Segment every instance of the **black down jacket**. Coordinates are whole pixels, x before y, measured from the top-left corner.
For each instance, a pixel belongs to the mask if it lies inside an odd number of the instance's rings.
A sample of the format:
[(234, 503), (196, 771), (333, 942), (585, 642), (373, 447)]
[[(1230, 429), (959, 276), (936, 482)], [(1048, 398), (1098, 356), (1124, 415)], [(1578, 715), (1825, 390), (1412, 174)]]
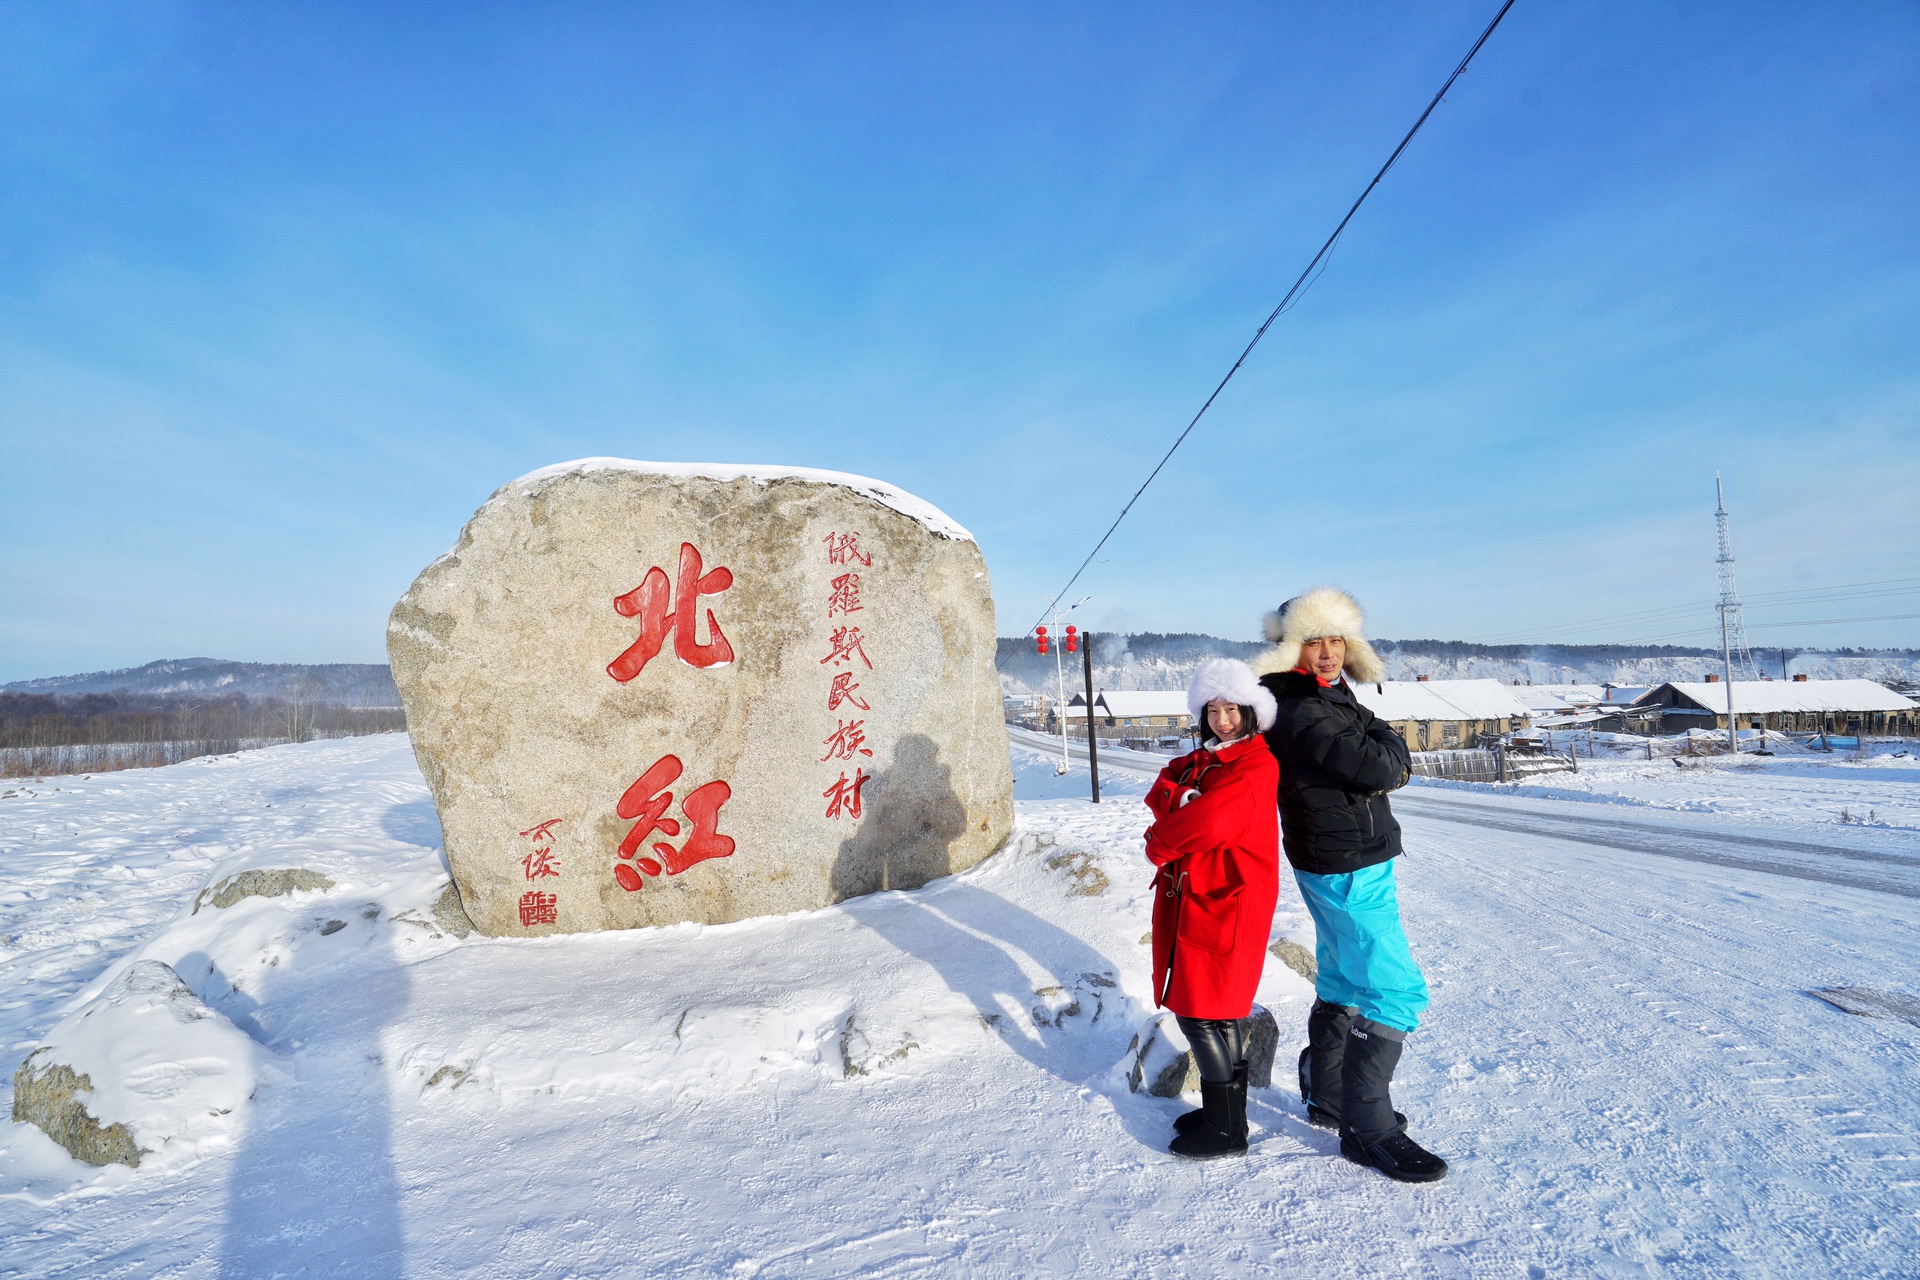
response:
[(1261, 683), (1274, 694), (1279, 708), (1274, 723), (1264, 736), (1281, 769), (1277, 795), (1285, 853), (1295, 870), (1321, 875), (1344, 874), (1389, 860), (1402, 852), (1400, 829), (1384, 794), (1405, 784), (1410, 774), (1410, 756), (1401, 736), (1356, 700), (1345, 682), (1324, 687), (1310, 674), (1288, 671), (1263, 676)]

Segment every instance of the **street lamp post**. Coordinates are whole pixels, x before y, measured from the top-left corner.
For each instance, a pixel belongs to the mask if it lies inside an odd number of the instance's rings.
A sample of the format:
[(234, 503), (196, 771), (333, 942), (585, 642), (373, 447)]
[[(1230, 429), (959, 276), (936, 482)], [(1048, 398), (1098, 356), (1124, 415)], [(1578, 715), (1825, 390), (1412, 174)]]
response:
[[(1044, 655), (1052, 648), (1056, 661), (1056, 670), (1059, 694), (1060, 724), (1062, 743), (1062, 757), (1055, 776), (1064, 775), (1069, 769), (1067, 719), (1065, 713), (1067, 704), (1061, 646), (1050, 641), (1047, 626), (1036, 627), (1037, 651)], [(1087, 595), (1064, 609), (1059, 606), (1057, 597), (1048, 597), (1050, 622), (1057, 632), (1061, 626), (1063, 619), (1079, 607), (1089, 602), (1093, 598)], [(1088, 716), (1092, 715), (1093, 709), (1091, 705), (1086, 708)]]

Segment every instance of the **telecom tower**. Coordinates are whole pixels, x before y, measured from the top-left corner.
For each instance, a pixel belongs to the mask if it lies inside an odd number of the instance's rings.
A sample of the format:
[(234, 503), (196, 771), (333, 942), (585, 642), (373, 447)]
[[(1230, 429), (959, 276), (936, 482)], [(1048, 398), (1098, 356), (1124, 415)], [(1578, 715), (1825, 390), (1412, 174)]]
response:
[(1720, 596), (1717, 607), (1720, 617), (1723, 645), (1723, 677), (1727, 684), (1729, 720), (1729, 742), (1737, 752), (1737, 735), (1734, 725), (1733, 702), (1733, 683), (1737, 674), (1747, 680), (1758, 680), (1758, 674), (1745, 638), (1740, 604), (1735, 587), (1734, 563), (1721, 476), (1716, 472), (1717, 509), (1715, 515), (1718, 539), (1717, 565), (1719, 570)]

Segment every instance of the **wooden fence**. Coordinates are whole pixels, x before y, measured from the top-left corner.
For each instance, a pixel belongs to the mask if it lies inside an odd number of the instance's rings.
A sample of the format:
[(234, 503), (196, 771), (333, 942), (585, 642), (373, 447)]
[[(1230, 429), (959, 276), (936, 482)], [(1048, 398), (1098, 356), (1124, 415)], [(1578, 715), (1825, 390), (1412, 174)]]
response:
[(1535, 775), (1576, 770), (1576, 764), (1571, 758), (1550, 754), (1523, 754), (1497, 748), (1426, 751), (1411, 753), (1414, 775), (1423, 777), (1489, 783), (1521, 780)]

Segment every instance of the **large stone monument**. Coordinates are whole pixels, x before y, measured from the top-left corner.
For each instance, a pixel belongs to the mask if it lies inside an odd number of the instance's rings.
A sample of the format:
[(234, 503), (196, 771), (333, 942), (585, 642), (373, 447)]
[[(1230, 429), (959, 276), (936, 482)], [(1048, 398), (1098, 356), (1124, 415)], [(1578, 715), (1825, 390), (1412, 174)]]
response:
[(484, 934), (515, 936), (743, 918), (820, 907), (864, 892), (909, 888), (973, 865), (999, 848), (1012, 828), (1011, 778), (995, 659), (994, 614), (986, 566), (970, 534), (927, 503), (877, 481), (826, 471), (593, 459), (546, 468), (501, 487), (465, 526), (454, 549), (425, 569), (392, 611), (387, 644), (417, 756), (437, 802), (449, 861), (467, 913)]

